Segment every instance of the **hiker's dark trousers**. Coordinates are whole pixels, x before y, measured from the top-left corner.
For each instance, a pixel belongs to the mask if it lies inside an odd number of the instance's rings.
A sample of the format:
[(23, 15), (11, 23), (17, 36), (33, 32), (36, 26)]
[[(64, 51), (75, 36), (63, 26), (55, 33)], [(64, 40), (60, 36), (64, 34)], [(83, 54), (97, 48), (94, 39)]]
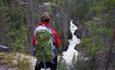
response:
[[(57, 57), (54, 57), (56, 58), (52, 61), (54, 62), (46, 62), (46, 68), (48, 68), (48, 67), (52, 69), (50, 70), (56, 70), (57, 66)], [(44, 68), (44, 63), (42, 62), (37, 62), (35, 68), (35, 70), (41, 70), (41, 68)]]

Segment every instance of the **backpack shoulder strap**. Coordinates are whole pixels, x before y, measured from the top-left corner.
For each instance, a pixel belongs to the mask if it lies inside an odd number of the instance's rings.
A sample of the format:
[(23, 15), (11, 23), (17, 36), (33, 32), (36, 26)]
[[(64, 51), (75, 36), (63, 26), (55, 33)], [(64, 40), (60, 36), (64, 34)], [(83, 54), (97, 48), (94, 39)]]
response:
[(50, 32), (52, 34), (51, 30), (45, 26), (39, 26), (35, 28), (34, 31), (34, 35), (36, 35), (36, 32), (42, 30), (46, 30)]

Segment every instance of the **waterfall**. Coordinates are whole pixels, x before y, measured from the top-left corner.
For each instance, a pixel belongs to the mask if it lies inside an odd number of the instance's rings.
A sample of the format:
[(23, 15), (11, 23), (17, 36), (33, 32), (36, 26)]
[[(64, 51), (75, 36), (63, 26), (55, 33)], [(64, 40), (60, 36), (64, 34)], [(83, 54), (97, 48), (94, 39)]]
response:
[(64, 59), (67, 64), (71, 65), (72, 63), (72, 58), (73, 60), (74, 56), (77, 61), (77, 57), (79, 53), (78, 51), (74, 49), (76, 45), (80, 43), (80, 39), (77, 38), (75, 34), (74, 36), (75, 31), (78, 29), (77, 26), (76, 27), (73, 23), (73, 20), (71, 20), (70, 23), (70, 30), (72, 35), (72, 39), (68, 40), (69, 43), (67, 51), (64, 51), (63, 54), (62, 58)]

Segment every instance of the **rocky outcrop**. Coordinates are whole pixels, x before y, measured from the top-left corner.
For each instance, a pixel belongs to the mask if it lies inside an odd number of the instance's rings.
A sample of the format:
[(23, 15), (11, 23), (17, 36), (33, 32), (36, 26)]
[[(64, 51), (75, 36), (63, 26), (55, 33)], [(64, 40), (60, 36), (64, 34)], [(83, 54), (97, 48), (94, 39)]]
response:
[(34, 70), (35, 65), (37, 60), (36, 59), (36, 58), (30, 55), (26, 54), (25, 54), (14, 52), (10, 53), (0, 53), (0, 70)]

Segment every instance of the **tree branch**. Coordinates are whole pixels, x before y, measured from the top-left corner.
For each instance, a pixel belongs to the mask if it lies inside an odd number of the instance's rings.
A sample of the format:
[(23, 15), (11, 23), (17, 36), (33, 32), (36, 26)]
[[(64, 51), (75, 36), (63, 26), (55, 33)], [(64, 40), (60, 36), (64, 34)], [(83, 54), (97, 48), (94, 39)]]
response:
[(27, 3), (21, 0), (16, 1), (21, 5), (28, 5), (29, 3), (27, 1)]

